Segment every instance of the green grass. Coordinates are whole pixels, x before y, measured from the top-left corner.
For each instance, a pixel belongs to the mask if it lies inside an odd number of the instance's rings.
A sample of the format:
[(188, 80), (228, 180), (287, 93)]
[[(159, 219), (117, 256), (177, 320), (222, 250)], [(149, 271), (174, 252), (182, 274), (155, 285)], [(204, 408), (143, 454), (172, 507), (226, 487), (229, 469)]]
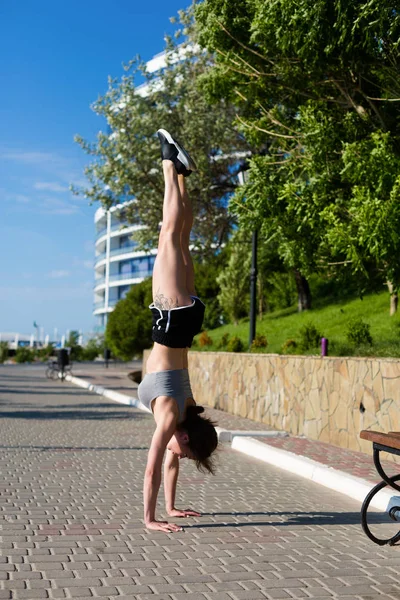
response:
[[(328, 304), (299, 314), (295, 307), (266, 314), (261, 320), (257, 318), (257, 333), (265, 336), (268, 341), (268, 346), (257, 350), (257, 352), (282, 353), (282, 345), (289, 339), (299, 340), (299, 330), (305, 324), (311, 321), (322, 335), (329, 339), (329, 356), (367, 356), (400, 357), (400, 313), (391, 317), (389, 313), (389, 296), (387, 292), (372, 294), (365, 297)], [(222, 336), (227, 333), (231, 336), (238, 336), (248, 349), (249, 325), (249, 319), (244, 319), (236, 326), (229, 324), (207, 332), (214, 344), (200, 348), (198, 335), (193, 349), (209, 351), (226, 350), (219, 346)], [(346, 332), (348, 323), (351, 319), (361, 318), (370, 325), (370, 330), (374, 344), (355, 347), (346, 340)], [(301, 354), (319, 354), (319, 347), (302, 353), (297, 348), (296, 353)]]

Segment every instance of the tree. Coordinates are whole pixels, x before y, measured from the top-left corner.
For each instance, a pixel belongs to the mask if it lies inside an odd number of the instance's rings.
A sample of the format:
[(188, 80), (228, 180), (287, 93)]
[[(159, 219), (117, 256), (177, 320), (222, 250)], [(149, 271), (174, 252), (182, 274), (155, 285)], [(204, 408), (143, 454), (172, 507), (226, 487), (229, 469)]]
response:
[(9, 352), (9, 347), (8, 342), (4, 341), (0, 341), (0, 363), (4, 363), (8, 358)]
[(116, 356), (124, 360), (131, 360), (134, 356), (139, 354), (145, 349), (151, 347), (151, 338), (152, 318), (150, 310), (148, 308), (152, 301), (152, 296), (151, 279), (149, 278), (142, 282), (133, 286), (129, 291), (126, 297), (118, 302), (113, 312), (109, 314), (105, 335), (105, 341), (106, 345), (112, 352)]
[(239, 230), (234, 233), (229, 244), (229, 257), (227, 265), (218, 277), (217, 281), (220, 287), (220, 292), (218, 296), (218, 301), (233, 323), (237, 325), (240, 318), (248, 314), (249, 306), (249, 279), (251, 259), (251, 246), (246, 242), (247, 234)]
[(80, 335), (79, 331), (75, 330), (71, 330), (68, 338), (66, 341), (66, 345), (70, 350), (70, 356), (71, 360), (79, 361), (82, 360), (82, 353), (83, 349), (79, 342)]
[(400, 275), (397, 257), (400, 247), (398, 206), (399, 202), (400, 112), (400, 13), (389, 0), (350, 0), (345, 3), (338, 0), (281, 0), (271, 3), (264, 0), (239, 0), (233, 3), (228, 0), (205, 0), (195, 8), (200, 43), (215, 55), (215, 64), (200, 78), (202, 88), (210, 99), (235, 103), (238, 109), (236, 125), (254, 147), (268, 147), (268, 153), (251, 159), (248, 182), (236, 192), (231, 205), (241, 227), (251, 230), (257, 225), (264, 237), (276, 237), (279, 254), (287, 266), (303, 277), (315, 271), (329, 274), (345, 265), (359, 278), (366, 278), (370, 267), (381, 270), (392, 294), (396, 294), (400, 281)]
[(218, 328), (226, 319), (226, 312), (218, 299), (221, 288), (218, 282), (218, 277), (227, 264), (228, 256), (228, 250), (225, 246), (222, 250), (213, 255), (203, 258), (197, 254), (194, 258), (194, 263), (196, 291), (198, 295), (206, 305), (206, 310), (203, 325), (204, 330)]
[(103, 356), (105, 347), (104, 342), (104, 336), (100, 335), (89, 339), (85, 347), (83, 347), (82, 354), (82, 360), (86, 360), (91, 361), (95, 360), (99, 356)]
[[(198, 165), (198, 171), (188, 179), (189, 192), (193, 200), (196, 217), (194, 226), (193, 245), (212, 252), (226, 240), (234, 218), (227, 213), (227, 199), (235, 189), (237, 172), (240, 167), (238, 157), (249, 149), (249, 144), (232, 125), (234, 113), (231, 105), (224, 100), (210, 105), (196, 85), (196, 81), (206, 69), (211, 59), (210, 55), (198, 46), (192, 22), (192, 10), (179, 12), (181, 29), (177, 31), (176, 39), (168, 39), (165, 50), (165, 64), (152, 74), (138, 56), (125, 67), (127, 74), (119, 81), (110, 78), (108, 92), (93, 104), (93, 111), (107, 121), (107, 132), (99, 132), (96, 143), (90, 143), (77, 136), (76, 140), (93, 161), (85, 170), (90, 186), (85, 189), (74, 189), (75, 193), (82, 194), (92, 202), (99, 201), (106, 209), (125, 200), (137, 199), (131, 205), (124, 208), (124, 218), (144, 226), (136, 235), (142, 248), (153, 247), (157, 239), (162, 212), (163, 185), (159, 146), (155, 133), (160, 126), (169, 129), (191, 149)], [(139, 79), (144, 82), (145, 90), (135, 83)]]

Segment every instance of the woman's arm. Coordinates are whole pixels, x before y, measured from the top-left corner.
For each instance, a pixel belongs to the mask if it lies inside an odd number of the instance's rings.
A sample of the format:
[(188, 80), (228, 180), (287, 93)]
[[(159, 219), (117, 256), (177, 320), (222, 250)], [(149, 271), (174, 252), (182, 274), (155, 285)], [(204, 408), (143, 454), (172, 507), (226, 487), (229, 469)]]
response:
[(177, 455), (171, 452), (167, 451), (165, 460), (164, 465), (164, 491), (166, 511), (170, 515), (172, 510), (175, 508), (175, 501), (176, 489), (179, 472), (179, 459)]
[(175, 517), (202, 516), (201, 514), (191, 509), (180, 510), (175, 508), (175, 501), (176, 489), (179, 472), (179, 457), (171, 452), (167, 452), (166, 458), (164, 464), (164, 492), (167, 515)]
[(167, 413), (163, 418), (158, 420), (157, 427), (152, 439), (149, 451), (144, 481), (144, 519), (146, 527), (150, 529), (168, 532), (181, 530), (181, 527), (167, 522), (157, 521), (155, 515), (158, 492), (160, 487), (161, 482), (162, 462), (166, 447), (176, 428), (176, 419), (175, 415), (171, 413)]

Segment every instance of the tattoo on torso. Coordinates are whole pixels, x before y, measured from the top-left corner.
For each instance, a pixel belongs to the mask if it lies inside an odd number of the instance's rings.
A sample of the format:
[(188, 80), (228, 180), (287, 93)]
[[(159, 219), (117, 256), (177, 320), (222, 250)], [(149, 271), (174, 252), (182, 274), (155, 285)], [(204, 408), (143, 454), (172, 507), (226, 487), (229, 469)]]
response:
[(154, 298), (154, 305), (161, 310), (169, 310), (174, 308), (178, 308), (179, 304), (178, 302), (178, 298), (177, 297), (175, 301), (173, 298), (169, 298), (165, 296), (159, 291), (158, 291)]

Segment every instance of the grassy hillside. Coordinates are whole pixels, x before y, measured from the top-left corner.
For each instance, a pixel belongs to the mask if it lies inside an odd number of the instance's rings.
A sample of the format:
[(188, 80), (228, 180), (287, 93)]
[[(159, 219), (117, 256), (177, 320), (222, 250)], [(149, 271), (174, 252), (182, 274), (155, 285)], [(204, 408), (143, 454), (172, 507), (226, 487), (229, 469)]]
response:
[[(268, 344), (266, 348), (257, 349), (257, 352), (282, 353), (282, 346), (287, 340), (292, 339), (298, 341), (300, 337), (299, 330), (307, 323), (312, 322), (321, 334), (329, 340), (329, 354), (341, 356), (371, 356), (400, 357), (400, 313), (392, 317), (389, 316), (389, 296), (387, 292), (372, 294), (364, 297), (331, 304), (302, 313), (297, 313), (296, 307), (267, 314), (261, 320), (257, 318), (257, 333), (267, 337)], [(213, 343), (209, 345), (201, 347), (199, 343), (199, 335), (196, 339), (196, 343), (193, 349), (200, 350), (225, 350), (227, 347), (220, 347), (222, 335), (237, 336), (244, 342), (245, 351), (248, 347), (249, 325), (248, 319), (244, 319), (237, 326), (231, 325), (226, 325), (207, 332)], [(346, 336), (347, 327), (350, 320), (359, 317), (369, 324), (373, 341), (372, 345), (367, 344), (357, 347), (347, 341)], [(316, 348), (304, 352), (297, 348), (295, 352), (299, 354), (318, 354), (320, 349)]]

